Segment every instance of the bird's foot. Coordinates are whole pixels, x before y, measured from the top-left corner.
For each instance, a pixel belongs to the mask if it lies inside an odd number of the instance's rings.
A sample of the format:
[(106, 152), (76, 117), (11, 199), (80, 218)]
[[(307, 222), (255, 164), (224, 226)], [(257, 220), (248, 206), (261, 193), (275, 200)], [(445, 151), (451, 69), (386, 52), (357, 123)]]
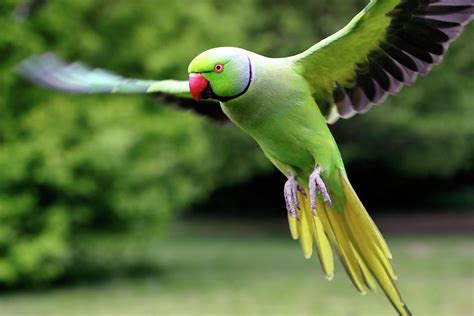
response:
[(298, 183), (295, 176), (292, 173), (288, 174), (288, 179), (284, 187), (284, 194), (286, 205), (287, 210), (289, 214), (299, 220), (297, 211), (301, 208), (298, 200), (298, 196), (297, 192), (299, 191), (301, 194), (305, 194), (303, 189)]
[(321, 193), (322, 197), (324, 201), (328, 206), (332, 205), (331, 199), (328, 192), (327, 188), (321, 176), (321, 170), (320, 166), (316, 166), (316, 167), (311, 175), (310, 174), (309, 181), (310, 206), (314, 215), (316, 211), (316, 203), (317, 197), (316, 199), (317, 192)]

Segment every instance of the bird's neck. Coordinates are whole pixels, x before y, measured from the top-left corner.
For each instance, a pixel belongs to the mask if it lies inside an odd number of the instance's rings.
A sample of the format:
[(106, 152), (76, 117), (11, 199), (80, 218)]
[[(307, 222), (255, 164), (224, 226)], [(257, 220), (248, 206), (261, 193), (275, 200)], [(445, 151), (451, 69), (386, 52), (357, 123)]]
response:
[(249, 132), (256, 128), (260, 128), (264, 125), (276, 120), (292, 107), (299, 99), (307, 98), (303, 87), (307, 84), (300, 82), (303, 78), (296, 74), (292, 65), (280, 59), (272, 59), (257, 55), (251, 55), (253, 74), (251, 85), (245, 94), (228, 102), (221, 103), (222, 110), (236, 125)]

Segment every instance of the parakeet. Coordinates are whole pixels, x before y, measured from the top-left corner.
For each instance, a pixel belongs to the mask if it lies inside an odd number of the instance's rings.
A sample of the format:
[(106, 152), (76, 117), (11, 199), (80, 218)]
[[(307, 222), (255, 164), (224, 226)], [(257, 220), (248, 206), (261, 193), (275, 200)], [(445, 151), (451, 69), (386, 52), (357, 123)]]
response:
[(310, 258), (315, 248), (327, 279), (332, 279), (334, 274), (333, 247), (354, 285), (361, 294), (380, 287), (400, 315), (412, 315), (395, 285), (396, 276), (391, 263), (392, 254), (382, 236), (350, 184), (338, 147), (327, 125), (335, 122), (341, 117), (346, 119), (369, 110), (372, 105), (383, 102), (388, 95), (394, 95), (405, 85), (413, 85), (418, 74), (426, 75), (433, 65), (440, 62), (450, 43), (460, 35), (464, 27), (474, 16), (474, 0), (371, 0), (368, 5), (341, 30), (297, 55), (284, 58), (269, 58), (240, 48), (222, 47), (205, 51), (193, 59), (188, 67), (189, 81), (165, 80), (161, 81), (128, 79), (104, 70), (89, 68), (79, 63), (66, 64), (51, 54), (30, 57), (19, 65), (19, 72), (27, 78), (41, 85), (57, 90), (74, 93), (153, 93), (161, 95), (165, 101), (177, 101), (200, 112), (213, 105), (197, 103), (202, 99), (220, 103), (220, 107), (227, 118), (251, 136), (260, 146), (266, 156), (288, 179), (283, 188), (291, 237), (299, 240), (305, 257)]

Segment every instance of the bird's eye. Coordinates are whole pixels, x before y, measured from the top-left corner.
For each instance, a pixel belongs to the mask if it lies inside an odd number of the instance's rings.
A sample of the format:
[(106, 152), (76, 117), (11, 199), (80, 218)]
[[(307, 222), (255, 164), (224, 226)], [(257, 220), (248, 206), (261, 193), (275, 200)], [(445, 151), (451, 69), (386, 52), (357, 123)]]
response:
[(222, 64), (215, 64), (214, 68), (214, 72), (216, 73), (220, 73), (224, 71), (224, 65)]

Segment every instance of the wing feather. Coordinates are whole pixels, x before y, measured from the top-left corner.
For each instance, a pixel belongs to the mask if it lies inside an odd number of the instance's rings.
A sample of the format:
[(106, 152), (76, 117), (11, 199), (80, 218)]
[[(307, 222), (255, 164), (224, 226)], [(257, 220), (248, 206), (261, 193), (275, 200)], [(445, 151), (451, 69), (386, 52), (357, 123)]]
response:
[(217, 101), (208, 101), (200, 103), (193, 100), (190, 93), (188, 81), (168, 80), (146, 80), (126, 78), (104, 69), (96, 68), (91, 68), (79, 62), (71, 63), (66, 63), (51, 53), (47, 53), (42, 55), (29, 57), (20, 63), (17, 68), (18, 73), (27, 79), (39, 85), (49, 89), (63, 92), (80, 94), (135, 93), (151, 94), (157, 98), (162, 103), (175, 105), (183, 109), (189, 109), (214, 120), (227, 123), (229, 121), (221, 109)]
[(473, 19), (474, 11), (474, 0), (372, 0), (365, 9), (361, 12), (345, 27), (338, 32), (320, 42), (301, 54), (291, 57), (313, 89), (313, 97), (329, 123), (335, 122), (339, 117), (349, 118), (358, 113), (365, 113), (375, 104), (383, 102), (387, 96), (397, 94), (404, 85), (413, 85), (419, 74), (424, 75), (430, 72), (432, 66), (441, 62), (451, 42), (461, 34), (465, 25)]

